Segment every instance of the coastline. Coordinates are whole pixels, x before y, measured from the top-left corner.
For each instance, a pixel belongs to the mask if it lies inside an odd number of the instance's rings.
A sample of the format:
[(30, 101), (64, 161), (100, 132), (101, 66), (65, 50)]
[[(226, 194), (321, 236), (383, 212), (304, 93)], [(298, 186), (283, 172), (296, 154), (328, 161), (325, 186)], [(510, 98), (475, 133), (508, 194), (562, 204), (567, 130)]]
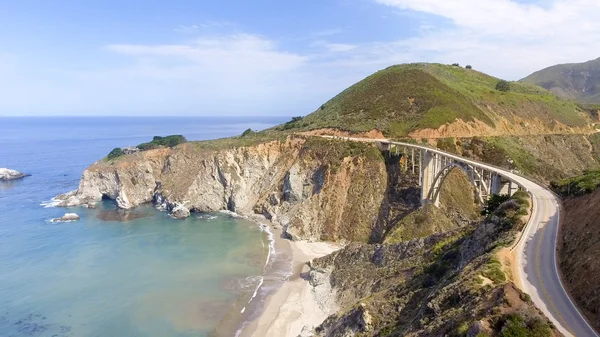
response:
[(282, 231), (279, 226), (274, 226), (265, 219), (250, 217), (264, 226), (269, 226), (274, 235), (276, 251), (286, 253), (291, 258), (292, 268), (292, 275), (276, 289), (267, 296), (259, 316), (245, 326), (239, 335), (240, 337), (261, 336), (267, 337), (296, 336), (301, 335), (305, 327), (309, 331), (323, 322), (331, 314), (338, 309), (332, 301), (320, 298), (303, 274), (309, 271), (307, 264), (310, 260), (330, 254), (343, 247), (331, 243), (321, 242), (292, 241), (283, 238)]

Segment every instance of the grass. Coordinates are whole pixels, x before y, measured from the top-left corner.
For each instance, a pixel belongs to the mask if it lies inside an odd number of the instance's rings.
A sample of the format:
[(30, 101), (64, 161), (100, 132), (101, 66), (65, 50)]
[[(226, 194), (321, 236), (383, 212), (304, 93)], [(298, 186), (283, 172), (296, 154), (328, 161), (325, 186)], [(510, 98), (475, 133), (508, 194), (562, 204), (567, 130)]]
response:
[(600, 89), (598, 85), (597, 78), (598, 71), (600, 64), (600, 58), (583, 63), (565, 64), (556, 65), (536, 72), (521, 80), (521, 82), (538, 85), (550, 90), (558, 92), (562, 97), (570, 99), (576, 99), (585, 103), (600, 103)]
[(493, 127), (498, 116), (510, 119), (517, 116), (527, 119), (537, 118), (551, 125), (554, 120), (573, 126), (581, 126), (587, 124), (587, 119), (583, 117), (581, 109), (574, 103), (562, 100), (540, 87), (511, 81), (509, 92), (501, 92), (495, 89), (499, 79), (474, 70), (438, 64), (426, 64), (422, 63), (391, 66), (368, 77), (345, 90), (312, 113), (303, 118), (296, 117), (291, 121), (273, 129), (277, 131), (301, 131), (325, 128), (334, 128), (352, 132), (362, 132), (378, 129), (388, 137), (403, 137), (416, 130), (428, 128), (434, 129), (457, 120), (470, 121), (479, 120)]
[(500, 284), (505, 283), (507, 279), (505, 274), (502, 269), (502, 265), (500, 261), (495, 257), (490, 257), (486, 265), (486, 269), (482, 273), (483, 276), (491, 280), (496, 284)]
[[(410, 240), (415, 238), (424, 237), (435, 233), (448, 231), (453, 229), (457, 226), (439, 209), (432, 205), (427, 205), (416, 210), (405, 217), (387, 234), (384, 242), (387, 244), (392, 244)], [(444, 241), (437, 244), (443, 246), (450, 241), (446, 242)]]

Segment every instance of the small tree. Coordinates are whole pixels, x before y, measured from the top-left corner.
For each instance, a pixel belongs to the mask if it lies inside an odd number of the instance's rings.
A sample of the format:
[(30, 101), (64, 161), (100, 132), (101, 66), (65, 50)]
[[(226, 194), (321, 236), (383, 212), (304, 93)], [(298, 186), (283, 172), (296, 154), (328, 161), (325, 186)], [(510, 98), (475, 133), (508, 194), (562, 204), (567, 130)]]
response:
[(458, 63), (453, 63), (452, 66), (459, 67), (460, 67), (460, 64)]
[(492, 194), (490, 198), (485, 203), (484, 208), (481, 213), (484, 217), (491, 214), (498, 209), (499, 206), (510, 199), (510, 196), (507, 194), (497, 195), (499, 194)]
[(244, 131), (241, 135), (241, 137), (244, 137), (249, 135), (253, 133), (254, 131), (250, 128), (248, 128), (248, 129)]
[(506, 92), (510, 91), (510, 84), (509, 82), (504, 80), (500, 80), (497, 84), (496, 86), (496, 90), (504, 92)]
[(468, 69), (472, 69), (472, 66), (470, 65), (466, 65), (466, 67), (464, 68)]
[(114, 159), (123, 155), (123, 153), (122, 149), (117, 147), (118, 148), (114, 148), (107, 156), (107, 159), (110, 160)]

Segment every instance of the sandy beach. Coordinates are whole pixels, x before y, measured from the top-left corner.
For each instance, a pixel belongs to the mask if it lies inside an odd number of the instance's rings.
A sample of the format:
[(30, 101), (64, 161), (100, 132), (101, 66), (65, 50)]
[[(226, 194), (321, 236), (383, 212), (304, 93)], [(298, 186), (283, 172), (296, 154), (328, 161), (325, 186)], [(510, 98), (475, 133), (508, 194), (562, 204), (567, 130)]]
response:
[(272, 229), (275, 234), (276, 249), (287, 252), (292, 257), (293, 269), (293, 274), (282, 286), (268, 297), (266, 304), (260, 317), (248, 325), (240, 336), (247, 337), (254, 336), (275, 337), (299, 336), (305, 327), (309, 331), (321, 323), (338, 308), (328, 305), (324, 305), (320, 294), (315, 294), (313, 288), (302, 274), (308, 272), (307, 262), (315, 258), (327, 255), (341, 248), (341, 247), (330, 243), (322, 242), (311, 243), (302, 241), (297, 242), (281, 239), (281, 229)]

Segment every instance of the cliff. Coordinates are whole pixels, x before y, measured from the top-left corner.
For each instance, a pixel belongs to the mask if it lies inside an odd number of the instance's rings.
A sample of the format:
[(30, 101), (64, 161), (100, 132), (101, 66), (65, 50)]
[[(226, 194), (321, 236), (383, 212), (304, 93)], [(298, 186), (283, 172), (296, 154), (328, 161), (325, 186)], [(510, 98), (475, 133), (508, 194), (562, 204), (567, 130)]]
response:
[(86, 205), (92, 206), (104, 198), (115, 200), (119, 208), (129, 209), (146, 202), (152, 202), (179, 218), (189, 216), (189, 212), (209, 212), (227, 210), (243, 214), (259, 213), (280, 223), (291, 237), (315, 240), (329, 240), (368, 241), (383, 229), (378, 226), (380, 209), (384, 203), (388, 177), (384, 158), (375, 146), (315, 138), (289, 137), (282, 140), (274, 140), (247, 146), (214, 147), (207, 143), (190, 143), (171, 148), (153, 150), (123, 156), (116, 159), (98, 161), (85, 170), (78, 189), (57, 197), (61, 206)]
[[(596, 329), (600, 329), (600, 284), (597, 280), (596, 275), (600, 275), (600, 262), (598, 258), (600, 254), (600, 210), (597, 206), (600, 202), (600, 189), (596, 189), (587, 194), (565, 200), (564, 207), (562, 234), (559, 246), (560, 267), (565, 285), (590, 322)], [(599, 184), (597, 179), (594, 184)], [(574, 185), (573, 190), (578, 189)]]
[(328, 256), (314, 260), (310, 265), (311, 269), (309, 278), (312, 285), (318, 288), (326, 279), (341, 308), (339, 312), (331, 316), (315, 330), (317, 336), (345, 337), (354, 336), (556, 336), (560, 335), (543, 315), (534, 306), (527, 295), (518, 290), (512, 282), (509, 263), (504, 257), (501, 248), (511, 243), (516, 233), (523, 224), (519, 214), (523, 201), (514, 199), (500, 206), (497, 211), (485, 220), (463, 228), (399, 243), (374, 245), (352, 244)]

